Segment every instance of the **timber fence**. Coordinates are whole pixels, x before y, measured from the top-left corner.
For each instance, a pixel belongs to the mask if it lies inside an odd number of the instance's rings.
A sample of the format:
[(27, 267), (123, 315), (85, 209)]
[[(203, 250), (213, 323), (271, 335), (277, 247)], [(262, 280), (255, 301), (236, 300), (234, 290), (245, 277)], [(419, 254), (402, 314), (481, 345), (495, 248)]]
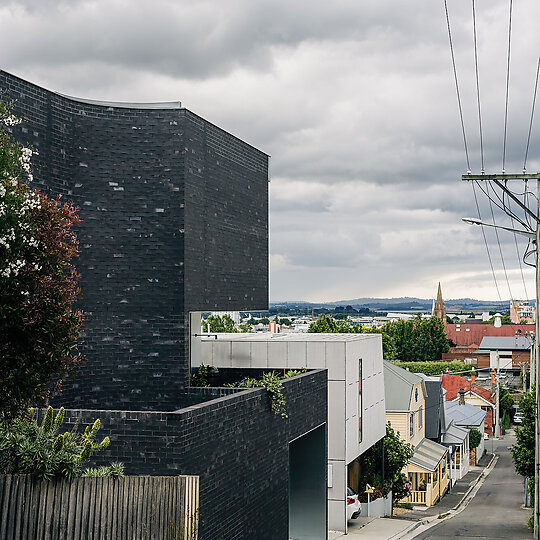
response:
[(77, 478), (71, 481), (56, 479), (48, 481), (39, 480), (28, 475), (0, 475), (0, 540), (198, 540), (199, 480), (198, 476), (128, 476), (120, 478)]

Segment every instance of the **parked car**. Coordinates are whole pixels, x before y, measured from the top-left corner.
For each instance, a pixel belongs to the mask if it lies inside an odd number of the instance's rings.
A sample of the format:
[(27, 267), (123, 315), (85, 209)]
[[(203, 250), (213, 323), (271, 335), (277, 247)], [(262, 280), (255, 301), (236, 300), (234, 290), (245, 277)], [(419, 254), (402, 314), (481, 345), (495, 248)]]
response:
[(347, 498), (346, 502), (347, 520), (356, 519), (360, 514), (360, 504), (358, 500), (358, 496), (351, 488), (347, 487)]

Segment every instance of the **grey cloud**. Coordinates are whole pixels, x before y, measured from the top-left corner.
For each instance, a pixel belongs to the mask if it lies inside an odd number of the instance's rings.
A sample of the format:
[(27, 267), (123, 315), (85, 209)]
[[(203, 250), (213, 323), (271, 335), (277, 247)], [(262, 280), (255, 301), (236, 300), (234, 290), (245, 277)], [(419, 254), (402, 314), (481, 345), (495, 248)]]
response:
[[(460, 181), (466, 167), (442, 2), (384, 0), (317, 2), (275, 0), (201, 1), (158, 0), (154, 2), (21, 0), (1, 3), (3, 68), (56, 91), (88, 98), (133, 101), (181, 100), (184, 105), (272, 155), (271, 210), (271, 299), (320, 299), (433, 293), (440, 279), (447, 296), (470, 296), (472, 291), (489, 298), (495, 295), (481, 230), (462, 224), (461, 217), (478, 215), (470, 186)], [(496, 0), (478, 5), (479, 52), (486, 170), (497, 173), (501, 169), (508, 3)], [(536, 29), (540, 8), (533, 0), (515, 3), (506, 170), (521, 171), (540, 39)], [(449, 6), (472, 170), (479, 173), (480, 161), (470, 3), (450, 2)], [(499, 235), (514, 289), (521, 280), (512, 235)], [(528, 171), (540, 170), (538, 117), (532, 139)], [(498, 278), (504, 281), (494, 231), (487, 231)], [(491, 218), (486, 196), (478, 194), (483, 219)], [(495, 209), (498, 223), (505, 217)]]

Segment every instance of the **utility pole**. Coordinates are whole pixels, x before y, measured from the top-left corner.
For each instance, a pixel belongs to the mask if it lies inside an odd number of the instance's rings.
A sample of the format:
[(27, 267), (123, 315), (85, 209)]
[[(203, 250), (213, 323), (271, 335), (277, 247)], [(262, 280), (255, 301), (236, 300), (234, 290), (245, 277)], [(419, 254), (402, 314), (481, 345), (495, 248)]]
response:
[(535, 316), (536, 330), (534, 351), (535, 353), (535, 396), (536, 410), (535, 433), (535, 484), (534, 507), (534, 539), (540, 540), (540, 525), (539, 521), (540, 513), (540, 421), (539, 397), (540, 395), (539, 388), (539, 379), (538, 374), (540, 371), (538, 368), (540, 336), (539, 330), (540, 326), (539, 316), (540, 282), (540, 258), (539, 254), (540, 238), (540, 223), (538, 218), (540, 217), (540, 179), (537, 179), (537, 200), (536, 239), (536, 309)]
[(495, 387), (496, 397), (496, 421), (495, 436), (498, 440), (501, 436), (500, 423), (500, 409), (499, 398), (500, 394), (499, 387), (499, 381), (500, 359), (499, 350), (496, 350), (497, 367), (496, 368), (496, 383)]
[[(469, 174), (461, 176), (463, 181), (491, 181), (510, 199), (518, 205), (535, 222), (535, 230), (519, 230), (483, 223), (478, 220), (472, 220), (464, 219), (467, 223), (484, 225), (507, 230), (523, 235), (534, 241), (536, 245), (536, 255), (535, 259), (536, 267), (536, 315), (535, 319), (536, 327), (536, 334), (534, 344), (534, 377), (530, 382), (535, 384), (536, 409), (535, 432), (535, 486), (534, 509), (534, 540), (540, 540), (540, 409), (539, 405), (540, 397), (539, 370), (540, 352), (539, 348), (540, 342), (540, 323), (539, 319), (540, 295), (540, 259), (539, 255), (540, 249), (540, 173), (527, 175), (524, 170), (524, 174), (499, 174), (491, 175), (487, 174), (475, 175)], [(536, 213), (532, 210), (505, 186), (508, 180), (536, 180), (537, 188), (537, 202)]]

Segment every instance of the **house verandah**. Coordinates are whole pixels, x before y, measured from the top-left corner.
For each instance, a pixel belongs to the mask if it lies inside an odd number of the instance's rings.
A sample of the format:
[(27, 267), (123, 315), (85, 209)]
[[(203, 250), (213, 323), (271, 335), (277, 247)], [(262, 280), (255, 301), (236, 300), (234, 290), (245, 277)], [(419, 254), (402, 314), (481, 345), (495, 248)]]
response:
[(404, 503), (421, 504), (428, 506), (433, 506), (446, 492), (448, 485), (447, 454), (447, 448), (439, 444), (428, 439), (423, 439), (416, 447), (413, 455), (407, 464), (405, 472), (411, 484), (411, 492), (409, 496), (400, 501)]

